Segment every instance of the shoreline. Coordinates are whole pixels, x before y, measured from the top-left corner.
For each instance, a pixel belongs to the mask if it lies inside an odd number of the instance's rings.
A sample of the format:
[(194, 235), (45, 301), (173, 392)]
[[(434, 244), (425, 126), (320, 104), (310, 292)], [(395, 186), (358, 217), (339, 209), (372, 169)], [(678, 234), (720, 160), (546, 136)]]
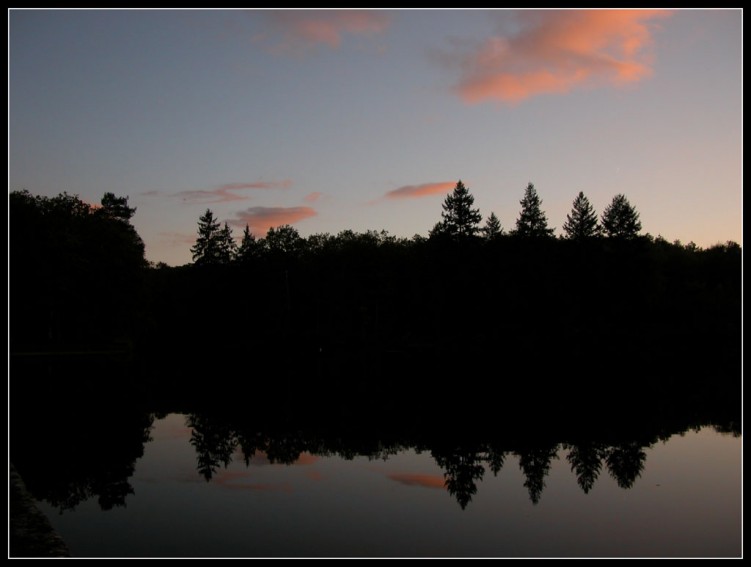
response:
[(71, 557), (70, 551), (60, 535), (55, 531), (45, 514), (38, 509), (19, 474), (11, 462), (10, 467), (9, 486), (9, 558), (20, 557)]

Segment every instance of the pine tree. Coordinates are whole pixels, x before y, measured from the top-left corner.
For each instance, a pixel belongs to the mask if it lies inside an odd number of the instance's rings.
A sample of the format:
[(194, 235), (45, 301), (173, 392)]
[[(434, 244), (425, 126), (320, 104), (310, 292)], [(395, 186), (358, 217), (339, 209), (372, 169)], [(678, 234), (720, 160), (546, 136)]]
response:
[(579, 192), (573, 203), (572, 212), (568, 215), (563, 225), (563, 229), (570, 240), (581, 240), (599, 235), (600, 231), (597, 216), (593, 208), (588, 199), (584, 196), (583, 192)]
[(207, 209), (205, 214), (199, 218), (198, 231), (198, 237), (194, 245), (191, 249), (193, 261), (197, 265), (212, 265), (221, 263), (222, 254), (221, 245), (222, 230), (218, 220), (216, 220), (211, 210)]
[(487, 240), (492, 240), (497, 238), (503, 234), (503, 229), (501, 225), (500, 221), (493, 211), (487, 219), (485, 225), (482, 229), (482, 233)]
[(235, 257), (237, 247), (232, 235), (232, 231), (227, 222), (225, 222), (224, 225), (219, 234), (219, 263), (226, 264), (230, 263)]
[(136, 211), (135, 207), (128, 207), (128, 201), (129, 197), (116, 197), (111, 191), (104, 194), (101, 200), (101, 208), (97, 210), (107, 217), (124, 221), (129, 221)]
[(518, 236), (527, 237), (553, 237), (554, 228), (548, 228), (546, 215), (541, 208), (542, 202), (537, 193), (531, 181), (527, 187), (523, 198), (520, 202), (522, 209), (519, 217), (516, 222), (516, 228), (513, 233)]
[(243, 232), (241, 243), (236, 253), (236, 259), (242, 263), (247, 263), (258, 255), (259, 245), (254, 235), (250, 231), (247, 223)]
[(479, 209), (473, 209), (474, 199), (460, 179), (452, 192), (447, 196), (443, 204), (442, 221), (442, 231), (452, 236), (462, 238), (473, 236), (479, 231), (479, 224), (482, 219)]
[(632, 239), (636, 237), (641, 229), (641, 224), (639, 220), (639, 215), (636, 210), (629, 202), (623, 194), (617, 194), (606, 208), (603, 213), (601, 221), (603, 231), (609, 237), (623, 239)]
[(429, 239), (436, 239), (446, 237), (447, 235), (445, 224), (441, 221), (438, 221), (429, 231)]

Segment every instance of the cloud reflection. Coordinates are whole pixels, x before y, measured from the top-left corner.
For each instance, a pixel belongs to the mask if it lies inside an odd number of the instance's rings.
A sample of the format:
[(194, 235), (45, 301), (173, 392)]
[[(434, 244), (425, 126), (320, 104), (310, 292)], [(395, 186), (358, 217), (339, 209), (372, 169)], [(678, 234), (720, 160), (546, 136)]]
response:
[(441, 475), (437, 475), (410, 473), (391, 473), (386, 476), (392, 480), (408, 486), (420, 486), (428, 488), (435, 488), (444, 489), (446, 485), (444, 477)]

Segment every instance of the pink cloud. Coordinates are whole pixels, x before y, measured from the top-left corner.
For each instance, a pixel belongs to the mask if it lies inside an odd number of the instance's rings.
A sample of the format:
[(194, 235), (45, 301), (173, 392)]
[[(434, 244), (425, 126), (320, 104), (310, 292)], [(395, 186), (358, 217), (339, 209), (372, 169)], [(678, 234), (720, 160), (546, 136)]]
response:
[(386, 193), (385, 198), (391, 199), (410, 198), (415, 198), (438, 194), (445, 194), (453, 190), (456, 185), (455, 181), (427, 183), (417, 185), (409, 185), (400, 187)]
[(313, 208), (305, 206), (301, 207), (268, 207), (256, 206), (236, 213), (236, 218), (227, 222), (231, 225), (244, 228), (247, 224), (255, 235), (263, 236), (267, 233), (269, 228), (272, 228), (287, 224), (291, 225), (302, 220), (318, 215)]
[[(651, 57), (647, 49), (651, 43), (652, 29), (649, 25), (653, 19), (668, 17), (672, 12), (664, 10), (536, 10), (513, 13), (519, 30), (512, 35), (490, 37), (470, 52), (458, 58), (458, 64), (462, 70), (462, 76), (454, 90), (466, 103), (476, 103), (487, 99), (513, 103), (537, 95), (549, 93), (566, 93), (576, 88), (607, 85), (619, 86), (640, 81), (652, 74)], [(447, 63), (457, 65), (457, 57), (449, 56)]]
[(338, 48), (341, 44), (344, 35), (367, 36), (379, 34), (386, 30), (390, 22), (390, 16), (384, 12), (367, 10), (283, 10), (267, 12), (270, 22), (280, 39), (269, 46), (273, 51), (298, 53), (318, 45), (323, 45), (330, 48)]
[(175, 194), (173, 196), (181, 197), (183, 201), (200, 203), (205, 204), (227, 202), (231, 201), (246, 200), (251, 197), (247, 195), (239, 195), (235, 193), (236, 191), (247, 190), (285, 189), (290, 187), (292, 183), (289, 179), (280, 181), (262, 181), (242, 183), (230, 183), (222, 185), (212, 189), (183, 191)]
[(422, 486), (428, 488), (445, 488), (445, 480), (443, 476), (436, 475), (422, 474), (398, 473), (387, 474), (390, 479), (409, 486)]
[(306, 202), (313, 203), (317, 201), (322, 197), (322, 193), (320, 192), (313, 192), (305, 196), (303, 200)]

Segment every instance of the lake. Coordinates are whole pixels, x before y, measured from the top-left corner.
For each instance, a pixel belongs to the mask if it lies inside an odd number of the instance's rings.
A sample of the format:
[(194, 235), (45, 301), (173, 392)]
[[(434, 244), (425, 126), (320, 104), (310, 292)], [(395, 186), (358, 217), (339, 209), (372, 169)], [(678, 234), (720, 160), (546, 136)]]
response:
[[(186, 415), (170, 414), (154, 421), (144, 452), (129, 480), (132, 490), (123, 504), (104, 511), (95, 497), (64, 511), (42, 500), (39, 505), (68, 544), (74, 557), (533, 557), (741, 557), (741, 438), (706, 427), (636, 449), (643, 467), (633, 479), (617, 478), (604, 459), (587, 493), (571, 467), (577, 447), (562, 444), (546, 448), (547, 463), (539, 495), (530, 487), (528, 451), (502, 453), (502, 465), (495, 475), (488, 460), (477, 459), (470, 465), (476, 489), (465, 507), (446, 487), (447, 468), (437, 464), (438, 453), (411, 448), (376, 457), (301, 452), (289, 465), (273, 461), (259, 449), (246, 462), (239, 445), (234, 447), (229, 464), (218, 463), (209, 481), (199, 468), (194, 432)], [(460, 457), (453, 463), (458, 470), (462, 464)]]
[(742, 557), (742, 442), (737, 381), (683, 377), (650, 382), (648, 395), (642, 387), (596, 389), (559, 385), (552, 396), (528, 380), (482, 397), (473, 386), (397, 388), (409, 375), (376, 385), (369, 381), (329, 382), (299, 377), (292, 388), (287, 380), (250, 380), (228, 368), (159, 368), (142, 380), (123, 364), (54, 362), (13, 363), (10, 409), (10, 457), (33, 497), (76, 557)]

